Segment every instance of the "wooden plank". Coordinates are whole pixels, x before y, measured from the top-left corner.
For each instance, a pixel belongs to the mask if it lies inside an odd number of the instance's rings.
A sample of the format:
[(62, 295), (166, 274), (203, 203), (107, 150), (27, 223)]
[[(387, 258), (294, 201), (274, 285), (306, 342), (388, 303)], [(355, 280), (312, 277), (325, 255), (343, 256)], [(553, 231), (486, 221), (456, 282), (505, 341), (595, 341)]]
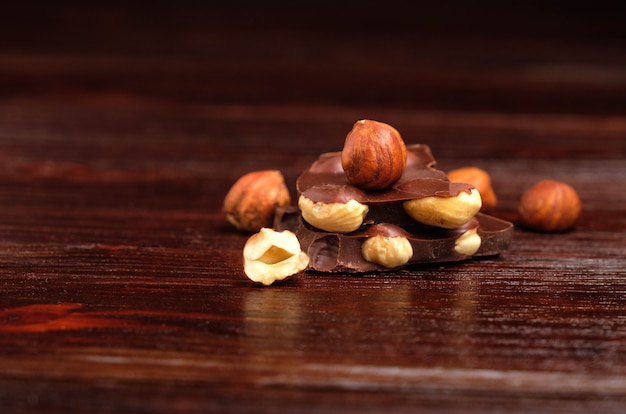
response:
[[(273, 28), (240, 32), (225, 24), (208, 29), (181, 10), (168, 24), (160, 6), (151, 12), (154, 26), (137, 25), (137, 10), (120, 15), (120, 5), (82, 9), (69, 3), (60, 8), (43, 8), (55, 16), (100, 15), (96, 28), (119, 22), (120, 31), (103, 33), (94, 44), (71, 35), (85, 22), (34, 19), (24, 26), (7, 23), (0, 32), (24, 35), (0, 40), (0, 404), (3, 413), (122, 412), (415, 412), (418, 408), (432, 412), (618, 413), (626, 410), (626, 257), (624, 253), (626, 166), (626, 61), (609, 17), (604, 36), (567, 37), (584, 19), (564, 13), (565, 33), (543, 25), (541, 34), (513, 35), (497, 22), (502, 38), (469, 33), (466, 25), (446, 36), (415, 30), (349, 32), (329, 23), (330, 32), (316, 32), (313, 19), (296, 28), (283, 19), (292, 14), (282, 11)], [(220, 211), (223, 196), (237, 177), (251, 170), (281, 169), (295, 198), (295, 178), (323, 152), (340, 150), (353, 121), (366, 116), (396, 125), (408, 143), (429, 143), (442, 170), (473, 164), (489, 170), (500, 201), (494, 215), (516, 222), (518, 198), (532, 183), (547, 177), (565, 180), (578, 189), (584, 212), (574, 231), (545, 235), (517, 227), (511, 248), (498, 257), (377, 274), (350, 275), (309, 272), (263, 289), (242, 274), (242, 247), (248, 235), (230, 228)], [(42, 44), (33, 38), (51, 27), (58, 29)], [(588, 20), (596, 23), (602, 14), (597, 10)], [(29, 33), (37, 23), (50, 25)]]

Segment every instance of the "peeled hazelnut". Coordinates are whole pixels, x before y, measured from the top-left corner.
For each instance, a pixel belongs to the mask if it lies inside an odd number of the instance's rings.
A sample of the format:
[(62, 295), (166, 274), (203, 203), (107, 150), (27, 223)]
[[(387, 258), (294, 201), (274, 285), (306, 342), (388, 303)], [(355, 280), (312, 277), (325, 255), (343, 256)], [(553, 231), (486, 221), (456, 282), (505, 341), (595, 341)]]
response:
[(411, 243), (407, 238), (408, 234), (400, 228), (390, 224), (378, 224), (369, 229), (367, 233), (373, 235), (364, 241), (361, 247), (361, 252), (364, 259), (387, 268), (393, 268), (405, 265), (410, 260), (413, 255), (413, 249)]
[(567, 230), (573, 227), (581, 212), (581, 201), (575, 189), (566, 183), (554, 180), (542, 180), (529, 189), (523, 196), (520, 202), (518, 210), (521, 224), (531, 229), (547, 232), (555, 232)]
[(247, 241), (243, 249), (244, 271), (249, 279), (267, 286), (278, 280), (281, 280), (305, 270), (309, 263), (309, 256), (301, 250), (300, 244), (295, 234), (287, 230), (279, 232), (269, 228), (262, 228), (259, 232), (251, 236)]
[(494, 210), (497, 204), (497, 198), (491, 184), (491, 178), (488, 172), (479, 168), (470, 166), (457, 169), (451, 171), (447, 173), (448, 179), (452, 182), (457, 182), (469, 184), (475, 187), (480, 193), (482, 201), (482, 206), (480, 211), (487, 212)]
[(471, 220), (479, 211), (482, 205), (480, 193), (477, 189), (473, 188), (469, 193), (462, 191), (456, 196), (447, 197), (431, 196), (410, 200), (403, 203), (404, 210), (415, 220), (419, 222), (427, 225), (451, 229), (461, 226)]
[(354, 231), (360, 228), (369, 210), (368, 206), (360, 203), (355, 200), (350, 200), (346, 202), (315, 202), (301, 194), (298, 203), (302, 217), (306, 222), (317, 228), (328, 232), (347, 233)]
[(251, 232), (259, 231), (263, 227), (272, 226), (276, 208), (289, 205), (291, 201), (290, 194), (285, 184), (284, 178), (280, 171), (274, 170), (263, 170), (249, 173), (238, 179), (228, 192), (223, 203), (223, 212), (230, 223), (238, 229)]
[(455, 241), (455, 245), (454, 250), (458, 253), (467, 256), (471, 256), (475, 254), (479, 249), (481, 245), (482, 241), (480, 236), (477, 232), (478, 228), (473, 228), (466, 231)]
[(390, 186), (400, 178), (405, 170), (407, 158), (407, 152), (405, 144), (398, 131), (390, 125), (372, 120), (359, 120), (354, 125), (352, 129), (347, 135), (341, 155), (342, 166), (349, 181), (356, 187), (367, 190), (373, 190), (384, 189)]

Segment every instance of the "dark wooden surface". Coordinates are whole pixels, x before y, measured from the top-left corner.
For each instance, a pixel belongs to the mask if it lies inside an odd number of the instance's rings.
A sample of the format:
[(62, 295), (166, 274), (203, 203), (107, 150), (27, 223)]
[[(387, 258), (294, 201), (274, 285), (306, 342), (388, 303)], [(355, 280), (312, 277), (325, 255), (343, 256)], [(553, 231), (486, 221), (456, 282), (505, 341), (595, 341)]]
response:
[[(177, 8), (128, 6), (115, 2), (88, 6), (68, 1), (56, 4), (14, 6), (0, 18), (0, 406), (3, 413), (128, 412), (551, 412), (624, 412), (626, 408), (626, 64), (623, 29), (614, 10), (548, 7), (476, 10), (460, 4), (430, 6), (416, 14), (387, 3), (387, 9), (339, 7), (326, 2), (304, 14), (278, 5), (212, 8), (185, 1)], [(517, 202), (526, 188), (543, 177), (572, 183), (583, 199), (583, 216), (573, 232), (545, 235), (517, 228), (511, 248), (499, 257), (383, 274), (350, 275), (304, 274), (268, 288), (257, 287), (242, 275), (241, 250), (247, 236), (230, 229), (220, 213), (222, 198), (238, 176), (256, 169), (281, 169), (293, 192), (296, 176), (323, 152), (339, 150), (352, 123), (361, 117), (387, 121), (399, 129), (407, 143), (429, 143), (442, 170), (474, 164), (490, 171), (500, 203), (495, 215), (515, 222)]]

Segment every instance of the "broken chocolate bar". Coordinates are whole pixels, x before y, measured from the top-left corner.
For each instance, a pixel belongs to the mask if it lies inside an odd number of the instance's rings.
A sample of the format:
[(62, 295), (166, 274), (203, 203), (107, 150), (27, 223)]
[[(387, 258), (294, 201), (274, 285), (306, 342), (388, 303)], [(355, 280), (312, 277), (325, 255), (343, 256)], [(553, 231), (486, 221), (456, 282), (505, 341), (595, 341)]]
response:
[[(471, 257), (496, 255), (507, 249), (512, 239), (513, 227), (512, 223), (478, 212), (481, 199), (472, 185), (449, 181), (445, 173), (435, 168), (436, 163), (428, 145), (416, 144), (407, 147), (407, 164), (401, 178), (387, 189), (366, 191), (351, 185), (342, 169), (340, 152), (322, 154), (316, 162), (297, 179), (297, 189), (301, 198), (307, 199), (307, 212), (294, 206), (277, 209), (274, 226), (278, 231), (289, 230), (296, 234), (303, 250), (311, 257), (308, 269), (325, 272), (375, 272), (392, 270), (411, 265), (460, 261)], [(423, 221), (415, 219), (415, 214), (406, 207), (416, 201), (448, 200), (448, 204), (437, 204), (418, 217), (443, 215), (447, 212), (443, 206), (453, 211), (452, 215), (462, 217), (458, 222), (433, 221), (430, 217)], [(354, 226), (340, 226), (334, 221), (349, 220)], [(324, 210), (330, 205), (333, 209), (338, 205), (347, 206), (338, 213), (331, 209)], [(330, 221), (338, 230), (330, 230), (325, 225)], [(477, 196), (468, 203), (460, 198)], [(361, 203), (356, 207), (348, 207), (353, 202)], [(313, 217), (309, 212), (320, 214)]]
[(470, 193), (473, 187), (469, 184), (459, 183), (451, 183), (444, 172), (435, 168), (436, 162), (429, 147), (423, 144), (407, 145), (407, 165), (401, 178), (389, 188), (381, 191), (363, 191), (350, 184), (342, 168), (340, 152), (322, 154), (316, 162), (299, 176), (296, 183), (299, 194), (315, 202), (342, 203), (353, 199), (368, 206), (369, 211), (363, 221), (364, 225), (383, 222), (387, 222), (399, 225), (409, 225), (415, 222), (404, 209), (403, 203), (407, 201), (431, 196), (444, 197), (455, 197), (461, 192)]
[[(307, 224), (301, 217), (296, 207), (284, 207), (277, 210), (275, 225), (276, 231), (289, 230), (295, 233), (301, 243), (301, 247), (310, 257), (309, 269), (324, 272), (376, 272), (393, 270), (378, 264), (365, 260), (361, 250), (363, 242), (372, 236), (371, 228), (346, 234), (320, 231)], [(485, 214), (480, 213), (466, 225), (456, 229), (450, 230), (421, 225), (415, 222), (410, 226), (402, 227), (408, 233), (407, 237), (413, 249), (413, 254), (406, 265), (412, 265), (458, 261), (469, 259), (467, 255), (457, 252), (456, 243), (462, 233), (472, 228), (477, 228), (477, 233), (481, 240), (480, 246), (474, 257), (496, 255), (507, 249), (512, 239), (513, 227), (511, 223)]]

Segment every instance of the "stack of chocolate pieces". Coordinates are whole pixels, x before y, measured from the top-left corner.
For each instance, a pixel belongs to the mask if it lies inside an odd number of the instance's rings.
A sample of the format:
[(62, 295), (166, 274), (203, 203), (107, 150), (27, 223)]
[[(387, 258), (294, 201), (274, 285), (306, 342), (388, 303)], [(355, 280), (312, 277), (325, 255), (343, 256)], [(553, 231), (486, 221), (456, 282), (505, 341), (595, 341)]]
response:
[[(445, 173), (435, 168), (436, 162), (428, 145), (417, 144), (406, 146), (406, 165), (400, 178), (387, 188), (379, 190), (364, 190), (353, 185), (348, 179), (342, 166), (341, 152), (322, 154), (296, 181), (299, 198), (299, 207), (292, 206), (278, 209), (274, 225), (277, 230), (290, 230), (296, 234), (303, 250), (310, 258), (309, 269), (324, 272), (374, 272), (396, 270), (404, 267), (430, 263), (459, 261), (478, 256), (494, 256), (507, 249), (512, 239), (513, 224), (478, 211), (479, 205), (469, 218), (455, 224), (442, 219), (441, 224), (431, 216), (437, 216), (439, 211), (413, 215), (410, 204), (413, 200), (449, 200), (466, 197), (476, 191), (470, 184), (449, 182)], [(356, 214), (351, 209), (314, 216), (329, 206), (342, 206), (351, 201), (360, 207)], [(353, 220), (355, 215), (359, 219), (354, 227), (342, 227), (341, 222)], [(454, 201), (449, 205), (458, 208)], [(340, 224), (329, 224), (334, 220)]]

